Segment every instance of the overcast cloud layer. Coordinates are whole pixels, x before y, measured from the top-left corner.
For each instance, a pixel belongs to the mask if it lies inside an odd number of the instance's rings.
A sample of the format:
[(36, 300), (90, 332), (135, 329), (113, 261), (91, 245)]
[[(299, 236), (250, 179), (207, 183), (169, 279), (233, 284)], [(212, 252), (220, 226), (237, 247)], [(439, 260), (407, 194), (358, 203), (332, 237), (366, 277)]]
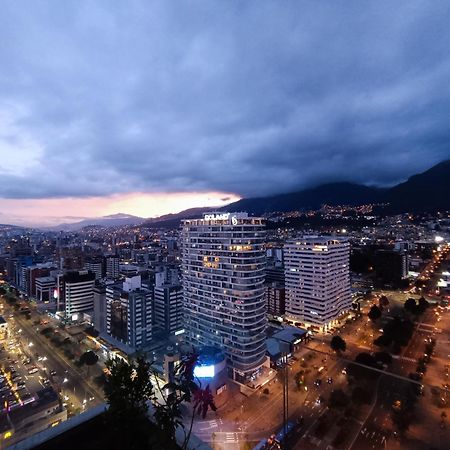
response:
[(0, 22), (0, 196), (6, 198), (37, 198), (104, 195), (128, 192), (217, 191), (249, 196), (290, 191), (327, 181), (346, 180), (379, 185), (393, 184), (450, 156), (450, 3), (446, 1), (271, 1), (124, 1), (3, 1)]

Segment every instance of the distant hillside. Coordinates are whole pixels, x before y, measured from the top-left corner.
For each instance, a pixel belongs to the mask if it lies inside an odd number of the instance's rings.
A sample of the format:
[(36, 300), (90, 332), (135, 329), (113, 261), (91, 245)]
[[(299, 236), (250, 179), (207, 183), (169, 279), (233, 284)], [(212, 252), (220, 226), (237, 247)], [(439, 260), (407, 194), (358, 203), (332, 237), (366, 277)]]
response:
[(412, 176), (407, 181), (396, 186), (388, 190), (383, 197), (384, 201), (390, 204), (389, 210), (393, 212), (415, 212), (445, 210), (450, 210), (450, 160), (446, 160), (436, 165), (423, 173)]
[(199, 217), (205, 212), (217, 210), (219, 209), (216, 207), (201, 207), (197, 208), (191, 208), (177, 213), (164, 215), (156, 218), (149, 219), (141, 226), (150, 228), (154, 227), (163, 228), (172, 228), (177, 227), (182, 219), (190, 219), (194, 218)]
[(282, 212), (306, 209), (319, 209), (323, 204), (336, 205), (344, 204), (349, 205), (357, 205), (378, 202), (383, 194), (384, 190), (346, 182), (321, 185), (317, 187), (297, 192), (277, 195), (270, 197), (243, 199), (226, 206), (221, 210), (228, 211), (245, 211), (257, 215), (278, 211)]
[(127, 214), (120, 213), (96, 218), (89, 218), (78, 222), (62, 224), (48, 228), (49, 229), (57, 231), (61, 230), (64, 231), (76, 231), (88, 226), (92, 226), (113, 227), (131, 225), (139, 225), (147, 219)]
[[(219, 209), (223, 211), (246, 211), (251, 214), (258, 215), (274, 212), (282, 212), (298, 210), (318, 209), (322, 204), (335, 205), (358, 205), (372, 203), (389, 203), (387, 211), (392, 213), (429, 211), (438, 210), (450, 210), (450, 160), (447, 160), (420, 174), (414, 175), (406, 181), (391, 188), (382, 189), (346, 182), (325, 184), (317, 187), (295, 192), (266, 197), (242, 199)], [(181, 219), (197, 218), (204, 212), (215, 210), (218, 208), (195, 208), (175, 214), (171, 214), (147, 221), (145, 225), (152, 227), (177, 227)]]

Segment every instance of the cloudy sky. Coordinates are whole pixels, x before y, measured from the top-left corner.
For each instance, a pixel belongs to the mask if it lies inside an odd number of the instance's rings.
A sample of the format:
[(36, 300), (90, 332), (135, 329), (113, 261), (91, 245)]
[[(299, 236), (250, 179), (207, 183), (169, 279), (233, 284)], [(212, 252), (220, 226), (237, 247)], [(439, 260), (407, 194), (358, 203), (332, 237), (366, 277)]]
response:
[(329, 181), (345, 180), (378, 185), (391, 185), (450, 156), (450, 5), (448, 1), (271, 1), (68, 1), (2, 1), (0, 21), (0, 222), (47, 223), (120, 212), (151, 216), (195, 206), (221, 204), (239, 197), (285, 192)]

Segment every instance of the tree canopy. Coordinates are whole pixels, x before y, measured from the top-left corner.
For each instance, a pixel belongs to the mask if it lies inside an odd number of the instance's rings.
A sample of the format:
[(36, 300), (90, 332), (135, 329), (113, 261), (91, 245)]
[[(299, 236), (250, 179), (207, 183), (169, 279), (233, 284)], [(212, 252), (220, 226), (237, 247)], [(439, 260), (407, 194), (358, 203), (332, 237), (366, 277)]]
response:
[(333, 336), (333, 337), (330, 342), (330, 347), (336, 352), (345, 352), (346, 350), (346, 343), (344, 339), (340, 336)]
[(368, 314), (368, 317), (374, 322), (381, 318), (382, 313), (381, 310), (377, 305), (373, 305), (370, 310)]
[(384, 295), (382, 295), (379, 299), (379, 305), (380, 309), (386, 308), (388, 307), (390, 303), (388, 297)]
[[(370, 367), (379, 369), (376, 359), (368, 353), (363, 352), (358, 354), (355, 359), (356, 364), (351, 363), (347, 369), (347, 373), (351, 376), (357, 380), (364, 380), (377, 378), (379, 374), (377, 371), (374, 371), (369, 368)], [(362, 365), (369, 366), (364, 368)]]
[[(178, 427), (185, 429), (182, 412), (182, 403), (190, 403), (192, 407), (191, 411), (190, 426), (185, 432), (185, 440), (183, 448), (187, 446), (192, 430), (194, 415), (200, 415), (204, 418), (208, 410), (217, 410), (209, 386), (203, 387), (198, 379), (194, 378), (194, 370), (197, 360), (197, 355), (193, 354), (183, 357), (168, 383), (162, 383), (158, 375), (144, 358), (140, 357), (127, 363), (121, 359), (108, 360), (107, 365), (107, 374), (104, 388), (106, 397), (110, 407), (110, 415), (115, 417), (118, 422), (125, 421), (128, 428), (136, 437), (136, 444), (145, 449), (145, 442), (148, 443), (149, 435), (148, 406), (152, 406), (154, 419), (168, 447), (175, 446), (175, 433)], [(150, 381), (154, 379), (154, 384)], [(131, 444), (127, 442), (127, 447)]]
[(93, 351), (88, 351), (84, 353), (83, 353), (80, 358), (80, 363), (82, 364), (86, 364), (87, 366), (91, 366), (96, 364), (97, 363), (99, 358), (98, 357)]
[(330, 408), (341, 408), (347, 406), (350, 400), (348, 396), (345, 392), (340, 389), (337, 389), (332, 391), (329, 398), (329, 402), (328, 404)]

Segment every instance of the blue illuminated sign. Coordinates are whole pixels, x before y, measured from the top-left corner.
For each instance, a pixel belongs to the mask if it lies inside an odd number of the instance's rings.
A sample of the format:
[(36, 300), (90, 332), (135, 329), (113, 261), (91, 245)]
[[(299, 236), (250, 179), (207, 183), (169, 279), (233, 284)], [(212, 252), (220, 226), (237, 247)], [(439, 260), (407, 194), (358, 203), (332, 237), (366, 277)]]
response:
[(194, 376), (198, 377), (199, 378), (213, 378), (215, 373), (214, 372), (214, 365), (199, 365), (194, 368)]

